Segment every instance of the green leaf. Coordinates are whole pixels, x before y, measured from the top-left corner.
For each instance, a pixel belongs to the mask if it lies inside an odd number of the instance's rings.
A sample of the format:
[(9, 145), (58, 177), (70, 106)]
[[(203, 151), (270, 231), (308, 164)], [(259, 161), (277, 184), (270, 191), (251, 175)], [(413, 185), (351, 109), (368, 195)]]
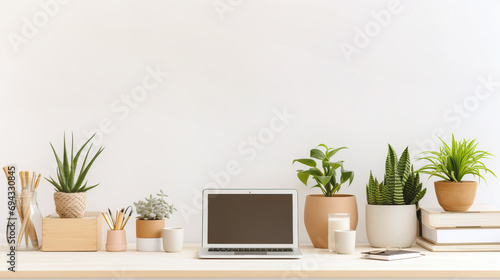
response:
[[(82, 164), (82, 168), (86, 168), (79, 174), (78, 181), (76, 182), (83, 182), (83, 180), (86, 176), (90, 168), (94, 162), (97, 157), (101, 154), (104, 149), (104, 148), (101, 147), (97, 152), (92, 159), (88, 164), (87, 166), (83, 165)], [(89, 150), (90, 152), (90, 149)]]
[(76, 166), (74, 166), (73, 161), (74, 156), (73, 152), (74, 144), (74, 137), (72, 132), (71, 137), (72, 135), (71, 142), (71, 161), (69, 161), (70, 165), (69, 171), (68, 186), (69, 189), (73, 189), (74, 182), (74, 178), (75, 170)]
[[(71, 177), (73, 182), (76, 171), (78, 162), (80, 155), (88, 143), (94, 138), (96, 134), (92, 135), (82, 146), (77, 152), (77, 153), (73, 158), (73, 133), (72, 136), (72, 151), (71, 170)], [(79, 189), (80, 187), (81, 186), (73, 183), (72, 182), (71, 187), (74, 191), (75, 190)]]
[(307, 186), (307, 182), (309, 178), (310, 175), (311, 174), (303, 171), (302, 172), (298, 172), (297, 175), (297, 176), (302, 183)]
[(62, 192), (63, 190), (59, 184), (51, 177), (49, 175), (50, 179), (45, 177), (45, 179), (53, 185), (57, 190), (57, 191)]
[(343, 149), (349, 149), (346, 147), (341, 147), (339, 148), (338, 148), (328, 151), (326, 154), (327, 157), (330, 158), (334, 155), (339, 151)]
[(315, 185), (311, 187), (311, 189), (314, 188), (320, 188), (323, 194), (323, 195), (327, 196), (326, 192), (322, 186), (318, 184)]
[(348, 181), (349, 179), (349, 184), (350, 186), (354, 178), (354, 173), (353, 171), (343, 170), (343, 168), (342, 167), (341, 176), (341, 180), (340, 184), (342, 184)]
[(328, 162), (329, 165), (334, 169), (336, 169), (343, 166), (343, 161), (338, 161), (336, 162)]
[(295, 159), (292, 163), (292, 164), (296, 162), (298, 162), (311, 167), (316, 167), (317, 164), (315, 160), (311, 159)]
[(394, 204), (399, 205), (404, 205), (405, 203), (403, 193), (403, 187), (399, 173), (396, 170), (395, 172), (394, 181), (395, 179), (394, 186), (393, 190), (394, 188), (393, 200)]
[(316, 147), (323, 147), (327, 150), (329, 150), (329, 147), (324, 144), (320, 144)]
[(394, 150), (390, 144), (388, 144), (388, 152), (386, 160), (386, 174), (393, 172), (393, 168), (395, 168), (397, 162), (397, 158), (396, 154)]
[(319, 182), (323, 185), (327, 185), (331, 179), (332, 176), (318, 176), (316, 177)]
[(326, 156), (325, 155), (321, 150), (317, 149), (312, 149), (310, 152), (310, 157), (315, 158), (321, 160), (325, 159)]
[(410, 204), (416, 204), (425, 196), (426, 192), (427, 189), (425, 189), (423, 190), (417, 194), (413, 200)]
[(79, 190), (77, 191), (80, 192), (86, 192), (98, 186), (100, 184), (96, 184), (96, 185), (91, 186), (87, 188), (82, 188)]
[(59, 172), (58, 171), (58, 176), (59, 182), (62, 188), (62, 189), (66, 189), (66, 184), (67, 180), (63, 172), (63, 165), (58, 156), (52, 144), (50, 143), (49, 143), (55, 156), (58, 168), (57, 168)]
[(308, 172), (310, 174), (314, 176), (324, 176), (324, 174), (317, 168), (311, 168), (303, 172)]
[(408, 150), (408, 146), (406, 148), (402, 154), (397, 165), (397, 170), (400, 176), (401, 182), (404, 186), (407, 181), (410, 174), (411, 169), (410, 164), (410, 159)]
[(66, 146), (65, 133), (64, 135), (64, 139), (63, 144), (64, 142), (63, 159), (63, 173), (66, 178), (67, 181), (65, 183), (67, 184), (65, 184), (68, 189), (71, 189), (70, 180), (71, 182), (69, 167), (69, 163)]

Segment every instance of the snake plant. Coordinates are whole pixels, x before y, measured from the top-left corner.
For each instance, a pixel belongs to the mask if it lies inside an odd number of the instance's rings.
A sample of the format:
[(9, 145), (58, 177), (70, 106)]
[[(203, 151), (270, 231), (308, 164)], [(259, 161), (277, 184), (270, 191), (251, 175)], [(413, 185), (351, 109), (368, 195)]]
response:
[[(310, 158), (295, 159), (292, 163), (298, 162), (310, 167), (308, 170), (297, 170), (297, 176), (303, 184), (307, 186), (307, 184), (309, 177), (313, 178), (316, 184), (311, 188), (320, 188), (324, 196), (331, 197), (340, 190), (341, 185), (349, 181), (349, 185), (351, 184), (354, 177), (354, 172), (352, 171), (344, 170), (343, 161), (330, 162), (332, 156), (342, 149), (347, 149), (347, 147), (341, 147), (336, 149), (327, 147), (325, 144), (320, 144), (315, 148), (310, 150)], [(317, 168), (318, 164), (315, 159), (320, 160), (320, 167), (323, 169)], [(340, 167), (340, 178), (337, 177), (337, 171)], [(321, 147), (325, 148), (325, 152), (316, 148)]]
[(386, 160), (384, 180), (380, 183), (378, 181), (370, 171), (370, 177), (366, 189), (368, 204), (381, 205), (401, 205), (416, 204), (422, 199), (426, 192), (426, 188), (422, 190), (422, 183), (420, 183), (419, 173), (414, 171), (413, 167), (410, 163), (408, 148), (406, 148), (398, 161), (397, 156), (391, 145), (388, 145), (388, 154)]
[(50, 145), (57, 162), (57, 181), (50, 176), (50, 178), (44, 178), (54, 186), (57, 192), (74, 193), (85, 192), (98, 186), (98, 184), (87, 187), (87, 182), (84, 183), (87, 173), (97, 157), (101, 154), (104, 148), (100, 147), (96, 153), (87, 164), (87, 161), (93, 144), (90, 145), (86, 153), (83, 163), (80, 168), (80, 171), (77, 173), (79, 158), (87, 144), (94, 138), (95, 134), (86, 141), (81, 148), (77, 152), (74, 156), (74, 142), (73, 135), (72, 133), (71, 146), (71, 153), (69, 156), (66, 146), (65, 134), (64, 139), (63, 159), (61, 161), (51, 142)]

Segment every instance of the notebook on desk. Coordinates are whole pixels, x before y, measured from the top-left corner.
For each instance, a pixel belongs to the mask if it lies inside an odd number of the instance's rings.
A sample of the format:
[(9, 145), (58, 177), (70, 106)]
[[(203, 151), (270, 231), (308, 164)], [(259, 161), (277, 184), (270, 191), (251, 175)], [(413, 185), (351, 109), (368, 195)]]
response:
[(302, 258), (298, 243), (298, 223), (297, 190), (243, 189), (205, 189), (203, 193), (203, 214), (202, 237), (202, 247), (199, 253), (199, 258)]

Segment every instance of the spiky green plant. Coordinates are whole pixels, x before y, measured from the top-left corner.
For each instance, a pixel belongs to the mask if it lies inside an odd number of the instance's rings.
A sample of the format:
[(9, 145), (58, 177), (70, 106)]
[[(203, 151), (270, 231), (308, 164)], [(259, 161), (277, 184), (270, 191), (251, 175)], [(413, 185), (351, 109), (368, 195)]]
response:
[[(349, 185), (351, 184), (354, 177), (354, 172), (352, 171), (344, 170), (343, 161), (331, 162), (330, 160), (332, 156), (342, 149), (347, 149), (347, 147), (341, 147), (336, 149), (327, 147), (325, 144), (320, 144), (315, 148), (310, 150), (310, 156), (312, 159), (307, 158), (299, 159), (295, 159), (292, 163), (298, 162), (310, 167), (308, 170), (297, 170), (297, 176), (303, 184), (307, 186), (307, 183), (310, 176), (315, 180), (316, 184), (311, 188), (320, 188), (324, 196), (331, 197), (340, 190), (341, 185), (349, 181)], [(314, 159), (317, 159), (321, 161), (322, 170), (317, 167), (318, 165)], [(336, 170), (340, 168), (340, 178), (337, 178)], [(326, 148), (325, 152), (316, 148), (322, 147)]]
[(57, 181), (50, 176), (46, 180), (52, 184), (57, 192), (74, 193), (85, 192), (98, 186), (99, 184), (87, 187), (87, 182), (84, 183), (85, 178), (90, 168), (96, 159), (102, 152), (105, 149), (101, 146), (87, 165), (87, 161), (88, 157), (93, 145), (92, 143), (87, 151), (83, 162), (77, 176), (78, 161), (82, 152), (89, 142), (94, 138), (95, 134), (87, 140), (74, 156), (73, 152), (74, 142), (73, 135), (72, 133), (71, 146), (71, 154), (69, 158), (67, 153), (65, 135), (64, 136), (64, 141), (63, 160), (61, 161), (52, 144), (50, 143), (53, 152), (57, 162)]
[(419, 172), (431, 175), (429, 177), (436, 176), (448, 181), (460, 182), (466, 174), (470, 174), (479, 178), (479, 180), (484, 179), (480, 172), (488, 173), (489, 172), (496, 177), (496, 175), (482, 163), (481, 159), (486, 159), (494, 155), (484, 151), (476, 151), (477, 144), (476, 139), (468, 140), (456, 141), (452, 133), (452, 140), (451, 147), (447, 145), (445, 141), (440, 138), (442, 145), (438, 151), (429, 151), (421, 153), (429, 155), (418, 159), (421, 160), (426, 160), (430, 163), (419, 169)]
[(410, 162), (408, 147), (406, 148), (398, 161), (397, 156), (391, 145), (388, 145), (388, 154), (386, 160), (384, 179), (380, 184), (376, 178), (374, 178), (372, 172), (370, 172), (370, 177), (366, 189), (368, 204), (379, 205), (401, 205), (416, 204), (422, 199), (426, 192), (426, 188), (422, 190), (422, 183), (420, 183), (419, 173), (414, 171), (413, 166)]

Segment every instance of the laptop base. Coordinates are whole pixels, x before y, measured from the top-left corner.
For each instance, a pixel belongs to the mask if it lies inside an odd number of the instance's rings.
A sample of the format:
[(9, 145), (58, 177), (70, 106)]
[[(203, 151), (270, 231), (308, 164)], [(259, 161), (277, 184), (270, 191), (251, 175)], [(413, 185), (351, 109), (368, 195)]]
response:
[(242, 251), (232, 252), (226, 252), (216, 251), (218, 252), (209, 251), (209, 248), (201, 248), (197, 256), (202, 259), (297, 259), (302, 258), (302, 254), (298, 248), (292, 248), (292, 252), (273, 252), (271, 251), (265, 252), (266, 251), (260, 252), (253, 251), (249, 252)]

